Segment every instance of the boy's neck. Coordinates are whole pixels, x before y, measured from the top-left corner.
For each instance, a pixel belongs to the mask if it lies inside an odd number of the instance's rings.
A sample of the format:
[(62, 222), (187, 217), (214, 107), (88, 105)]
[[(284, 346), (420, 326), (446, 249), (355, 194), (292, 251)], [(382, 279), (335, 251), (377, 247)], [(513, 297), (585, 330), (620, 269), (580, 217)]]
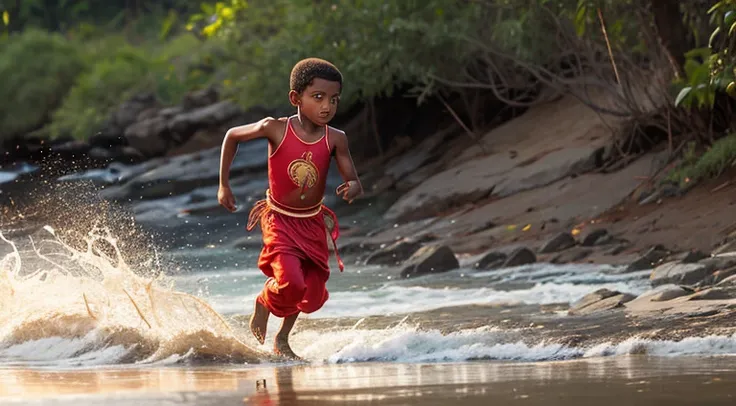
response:
[(302, 114), (301, 110), (298, 110), (297, 117), (302, 128), (306, 133), (313, 134), (321, 131), (325, 127), (317, 125), (310, 120), (304, 115)]

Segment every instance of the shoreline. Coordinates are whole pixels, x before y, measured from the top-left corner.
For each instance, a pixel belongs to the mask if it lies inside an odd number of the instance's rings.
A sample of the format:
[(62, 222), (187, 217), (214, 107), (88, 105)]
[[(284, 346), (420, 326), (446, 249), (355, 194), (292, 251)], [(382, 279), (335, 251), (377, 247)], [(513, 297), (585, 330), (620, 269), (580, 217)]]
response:
[(654, 401), (667, 399), (668, 404), (691, 404), (696, 401), (712, 404), (729, 404), (736, 371), (726, 358), (698, 358), (698, 362), (633, 355), (614, 359), (536, 363), (470, 362), (463, 363), (403, 364), (376, 363), (235, 369), (187, 368), (120, 369), (54, 372), (0, 369), (0, 403), (15, 404), (22, 395), (24, 404), (44, 404), (53, 398), (54, 404), (129, 404), (133, 402), (140, 405), (168, 403), (208, 405), (231, 405), (280, 403), (317, 404), (348, 401), (352, 404), (372, 404), (379, 400), (382, 404), (446, 404), (455, 400), (475, 406), (499, 401), (505, 404), (561, 405), (610, 404), (649, 404)]

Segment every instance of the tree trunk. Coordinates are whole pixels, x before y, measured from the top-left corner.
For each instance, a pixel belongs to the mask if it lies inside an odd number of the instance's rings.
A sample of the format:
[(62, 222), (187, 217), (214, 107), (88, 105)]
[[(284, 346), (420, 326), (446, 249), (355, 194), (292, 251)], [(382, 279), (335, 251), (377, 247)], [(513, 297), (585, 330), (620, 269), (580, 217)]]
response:
[(680, 2), (671, 0), (651, 0), (651, 4), (654, 21), (660, 41), (665, 49), (668, 57), (678, 75), (682, 75), (685, 61), (685, 53), (693, 48), (688, 40), (687, 29), (683, 21), (683, 16), (680, 10)]

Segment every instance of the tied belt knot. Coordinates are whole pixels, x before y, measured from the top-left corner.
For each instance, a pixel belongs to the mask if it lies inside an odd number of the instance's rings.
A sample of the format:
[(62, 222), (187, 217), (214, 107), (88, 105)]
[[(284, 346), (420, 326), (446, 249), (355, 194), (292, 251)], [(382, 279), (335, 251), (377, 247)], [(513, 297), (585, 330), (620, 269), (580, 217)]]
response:
[(271, 210), (284, 215), (297, 218), (310, 218), (318, 215), (323, 214), (326, 227), (329, 232), (333, 247), (340, 271), (344, 271), (344, 264), (339, 255), (336, 242), (339, 237), (339, 226), (336, 214), (333, 211), (323, 204), (324, 199), (317, 204), (307, 208), (297, 208), (288, 206), (280, 203), (271, 197), (270, 190), (266, 190), (266, 198), (256, 202), (249, 214), (248, 221), (246, 228), (249, 232), (259, 223), (263, 216)]

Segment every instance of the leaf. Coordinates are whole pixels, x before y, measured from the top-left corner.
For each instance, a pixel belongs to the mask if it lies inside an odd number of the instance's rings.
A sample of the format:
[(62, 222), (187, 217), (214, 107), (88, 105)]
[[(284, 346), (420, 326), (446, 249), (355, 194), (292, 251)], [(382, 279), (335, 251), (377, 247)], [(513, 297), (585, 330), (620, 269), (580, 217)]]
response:
[(575, 24), (576, 32), (578, 36), (583, 36), (585, 32), (586, 28), (586, 24), (587, 6), (585, 0), (579, 0), (578, 6), (575, 18)]
[(720, 33), (721, 27), (719, 26), (713, 31), (709, 39), (708, 45), (711, 49), (713, 47), (713, 43), (715, 40), (718, 34)]
[(692, 87), (687, 86), (689, 87), (684, 87), (679, 93), (676, 98), (675, 102), (675, 106), (679, 106), (692, 90)]
[(721, 1), (720, 1), (715, 4), (709, 9), (708, 8), (707, 14), (711, 14), (712, 13), (723, 6), (723, 2)]
[(2, 15), (2, 19), (5, 26), (8, 26), (10, 21), (9, 16), (9, 12), (6, 10), (7, 11), (3, 11)]

